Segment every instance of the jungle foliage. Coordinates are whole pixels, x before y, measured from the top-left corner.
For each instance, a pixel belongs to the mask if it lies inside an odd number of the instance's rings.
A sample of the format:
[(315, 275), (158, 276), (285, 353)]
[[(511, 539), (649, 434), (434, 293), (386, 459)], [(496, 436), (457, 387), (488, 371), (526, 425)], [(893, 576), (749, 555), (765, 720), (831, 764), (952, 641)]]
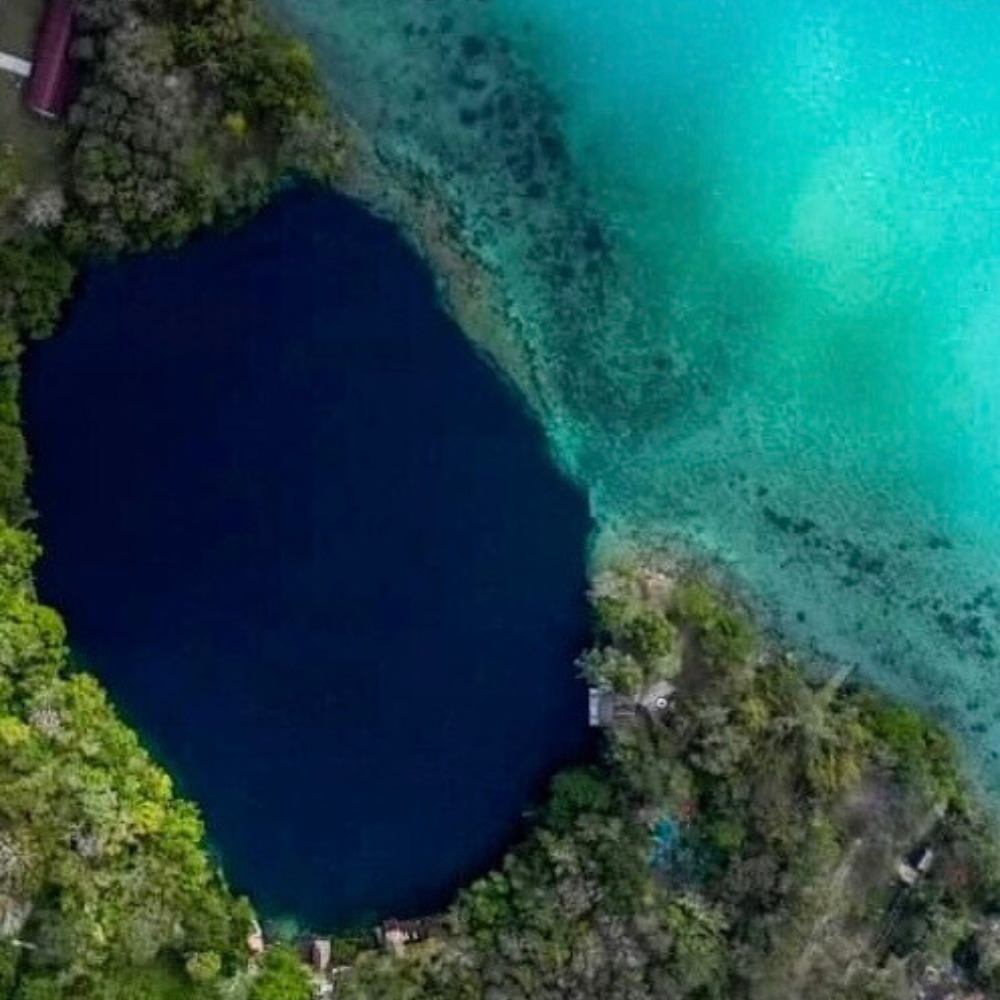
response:
[(202, 824), (195, 807), (175, 797), (170, 778), (150, 760), (134, 733), (119, 720), (95, 679), (70, 667), (63, 625), (56, 613), (35, 600), (31, 569), (40, 549), (31, 534), (0, 523), (0, 995), (15, 1000), (217, 997), (222, 983), (246, 968), (246, 937), (252, 917), (248, 903), (231, 896), (205, 855)]
[(298, 173), (326, 180), (337, 173), (343, 153), (342, 133), (332, 120), (307, 47), (279, 32), (263, 17), (255, 0), (81, 0), (77, 52), (85, 82), (70, 115), (69, 199), (64, 231), (69, 248), (114, 252), (180, 242), (197, 228), (245, 213), (263, 203), (283, 177)]

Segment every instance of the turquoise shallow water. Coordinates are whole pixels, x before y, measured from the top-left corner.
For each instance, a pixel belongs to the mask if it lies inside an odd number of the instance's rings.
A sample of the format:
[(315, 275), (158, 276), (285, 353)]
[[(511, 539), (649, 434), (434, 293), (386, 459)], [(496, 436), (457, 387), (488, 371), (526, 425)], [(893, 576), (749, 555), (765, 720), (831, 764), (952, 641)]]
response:
[(483, 0), (430, 4), (409, 0), (275, 0), (280, 11), (313, 42), (332, 91), (377, 143), (383, 162), (435, 181), (506, 298), (509, 338), (529, 361), (535, 400), (559, 460), (588, 487), (605, 546), (664, 541), (723, 564), (793, 640), (852, 663), (888, 691), (933, 709), (963, 737), (982, 780), (1000, 797), (999, 590), (994, 585), (1000, 560), (1000, 395), (1000, 8), (979, 0), (630, 0)]

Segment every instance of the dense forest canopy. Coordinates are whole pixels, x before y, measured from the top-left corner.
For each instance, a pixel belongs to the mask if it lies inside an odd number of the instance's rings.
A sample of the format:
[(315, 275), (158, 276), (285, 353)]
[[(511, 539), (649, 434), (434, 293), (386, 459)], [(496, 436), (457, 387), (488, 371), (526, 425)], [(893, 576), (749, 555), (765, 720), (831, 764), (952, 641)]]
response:
[(276, 30), (263, 18), (255, 0), (80, 0), (73, 54), (80, 85), (65, 125), (53, 125), (43, 135), (50, 162), (45, 171), (32, 170), (27, 145), (0, 139), (0, 236), (15, 236), (26, 231), (45, 232), (68, 254), (142, 249), (180, 241), (196, 229), (258, 206), (284, 177), (299, 174), (327, 180), (338, 174), (344, 155), (344, 131), (331, 116), (307, 47)]
[(70, 115), (69, 197), (63, 235), (71, 248), (118, 250), (180, 241), (196, 228), (259, 205), (284, 175), (296, 171), (327, 179), (336, 173), (342, 154), (341, 134), (330, 119), (308, 48), (271, 28), (251, 0), (81, 0), (78, 57), (86, 79)]

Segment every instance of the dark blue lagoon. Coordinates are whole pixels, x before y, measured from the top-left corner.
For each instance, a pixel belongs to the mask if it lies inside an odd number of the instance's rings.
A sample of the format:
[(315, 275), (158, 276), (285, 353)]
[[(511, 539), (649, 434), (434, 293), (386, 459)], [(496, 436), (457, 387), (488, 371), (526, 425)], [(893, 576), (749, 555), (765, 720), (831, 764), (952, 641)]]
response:
[(40, 578), (41, 595), (66, 613), (73, 645), (203, 810), (230, 877), (269, 915), (293, 913), (308, 924), (330, 926), (378, 914), (407, 914), (442, 906), (459, 883), (495, 862), (553, 770), (587, 753), (585, 694), (572, 665), (585, 631), (586, 501), (551, 464), (540, 430), (437, 306), (431, 275), (388, 226), (334, 195), (296, 191), (237, 234), (205, 238), (176, 255), (149, 256), (90, 271), (64, 334), (32, 351), (26, 373), (26, 414), (35, 463), (33, 492), (46, 551)]

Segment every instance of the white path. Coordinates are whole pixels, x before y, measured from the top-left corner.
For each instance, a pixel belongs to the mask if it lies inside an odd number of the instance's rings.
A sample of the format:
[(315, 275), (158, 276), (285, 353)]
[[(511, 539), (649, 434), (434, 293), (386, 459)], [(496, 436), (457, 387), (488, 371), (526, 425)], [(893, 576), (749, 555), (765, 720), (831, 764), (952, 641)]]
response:
[(32, 67), (31, 63), (21, 58), (0, 51), (0, 71), (4, 71), (25, 79), (30, 76)]

